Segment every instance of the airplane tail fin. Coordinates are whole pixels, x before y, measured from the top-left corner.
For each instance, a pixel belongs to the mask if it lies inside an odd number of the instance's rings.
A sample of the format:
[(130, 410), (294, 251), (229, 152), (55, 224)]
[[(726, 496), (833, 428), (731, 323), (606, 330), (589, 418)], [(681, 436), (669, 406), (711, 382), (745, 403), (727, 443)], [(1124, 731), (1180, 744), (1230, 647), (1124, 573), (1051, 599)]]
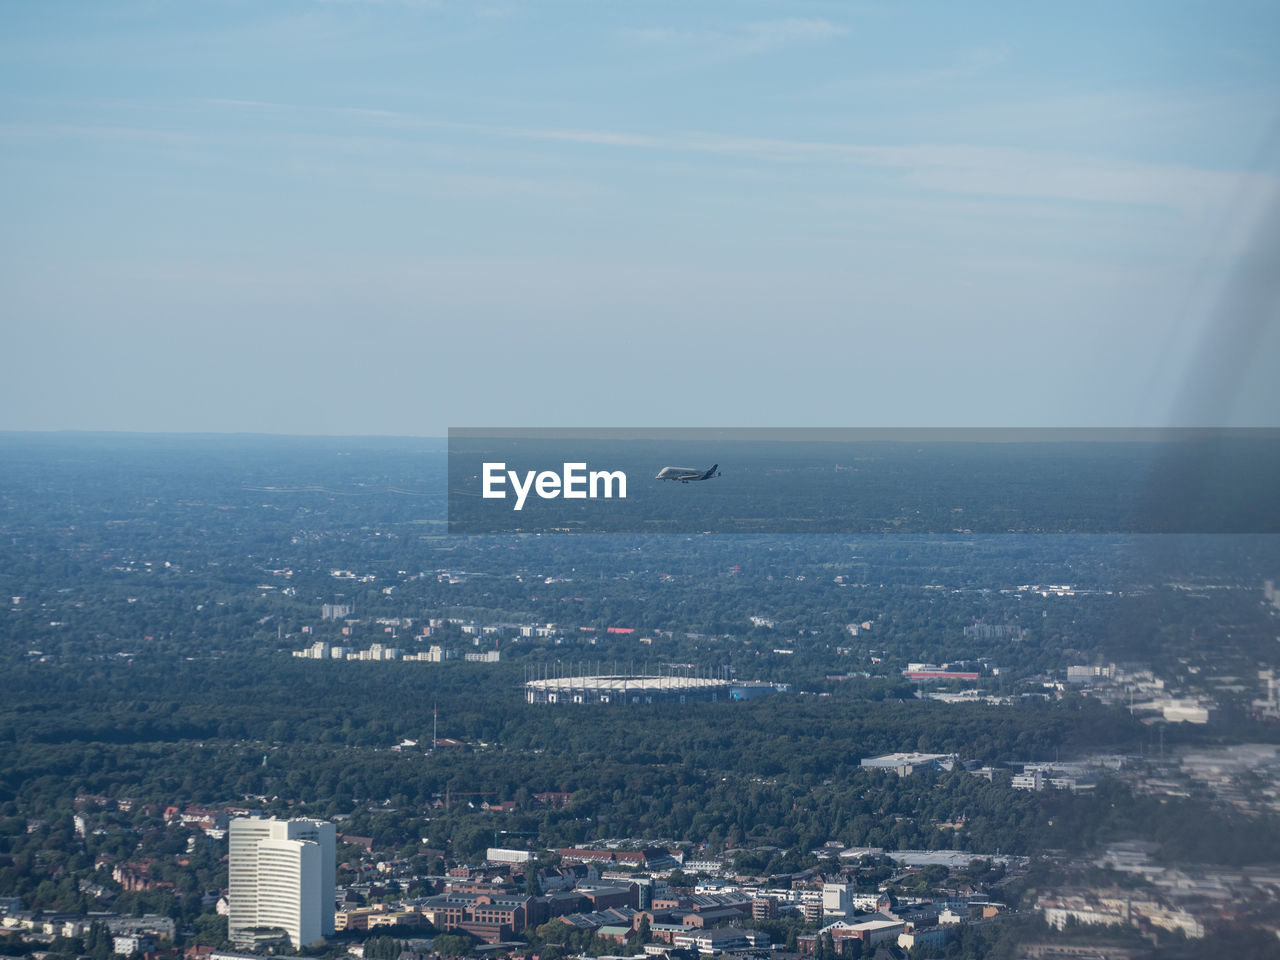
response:
[(702, 479), (708, 479), (717, 476), (718, 464), (713, 464), (713, 466), (703, 475)]

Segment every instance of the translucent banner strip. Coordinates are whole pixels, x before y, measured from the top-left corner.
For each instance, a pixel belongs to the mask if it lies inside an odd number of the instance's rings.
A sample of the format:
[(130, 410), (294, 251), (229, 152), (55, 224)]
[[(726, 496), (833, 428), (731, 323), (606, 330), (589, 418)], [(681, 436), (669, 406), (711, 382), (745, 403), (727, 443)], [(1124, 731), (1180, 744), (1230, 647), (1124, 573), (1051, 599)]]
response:
[(458, 534), (513, 533), (759, 533), (940, 534), (967, 533), (1280, 533), (1280, 431), (1267, 429), (1214, 430), (1050, 429), (576, 429), (458, 428), (449, 430), (449, 533)]

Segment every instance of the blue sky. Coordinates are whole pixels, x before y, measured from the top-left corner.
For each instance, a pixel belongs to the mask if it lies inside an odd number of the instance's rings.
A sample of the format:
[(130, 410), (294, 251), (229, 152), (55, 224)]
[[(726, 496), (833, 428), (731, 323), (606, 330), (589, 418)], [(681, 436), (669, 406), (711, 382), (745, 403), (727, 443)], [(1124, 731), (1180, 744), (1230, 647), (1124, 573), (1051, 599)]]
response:
[(1278, 425), (1280, 349), (1275, 262), (1280, 264), (1280, 7), (1273, 3), (578, 3), (271, 0), (0, 3), (0, 267), (7, 362), (0, 384), (0, 428), (441, 435), (449, 425), (942, 426)]

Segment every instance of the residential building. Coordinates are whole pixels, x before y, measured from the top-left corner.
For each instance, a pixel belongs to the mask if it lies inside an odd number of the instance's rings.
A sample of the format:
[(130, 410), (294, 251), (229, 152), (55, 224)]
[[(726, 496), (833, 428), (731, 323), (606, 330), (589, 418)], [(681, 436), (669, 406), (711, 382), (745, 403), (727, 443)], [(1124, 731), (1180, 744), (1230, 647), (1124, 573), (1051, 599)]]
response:
[(308, 820), (238, 818), (231, 821), (229, 833), (229, 938), (240, 948), (256, 948), (263, 939), (273, 939), (283, 931), (295, 949), (309, 946), (333, 934), (336, 870), (334, 824)]
[(695, 949), (701, 956), (710, 956), (731, 951), (758, 948), (769, 948), (769, 936), (762, 931), (730, 927), (717, 928), (691, 931), (673, 936), (672, 945), (678, 949)]

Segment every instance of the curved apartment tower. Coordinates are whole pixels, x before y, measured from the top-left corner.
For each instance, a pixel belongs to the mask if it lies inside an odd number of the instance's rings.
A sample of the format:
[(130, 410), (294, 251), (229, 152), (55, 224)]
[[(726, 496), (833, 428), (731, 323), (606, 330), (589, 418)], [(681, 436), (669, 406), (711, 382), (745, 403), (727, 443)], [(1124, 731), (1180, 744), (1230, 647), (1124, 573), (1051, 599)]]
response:
[(308, 947), (334, 933), (335, 885), (335, 827), (330, 823), (308, 820), (238, 818), (231, 821), (229, 828), (229, 938), (238, 946), (253, 948), (286, 932), (293, 948)]

